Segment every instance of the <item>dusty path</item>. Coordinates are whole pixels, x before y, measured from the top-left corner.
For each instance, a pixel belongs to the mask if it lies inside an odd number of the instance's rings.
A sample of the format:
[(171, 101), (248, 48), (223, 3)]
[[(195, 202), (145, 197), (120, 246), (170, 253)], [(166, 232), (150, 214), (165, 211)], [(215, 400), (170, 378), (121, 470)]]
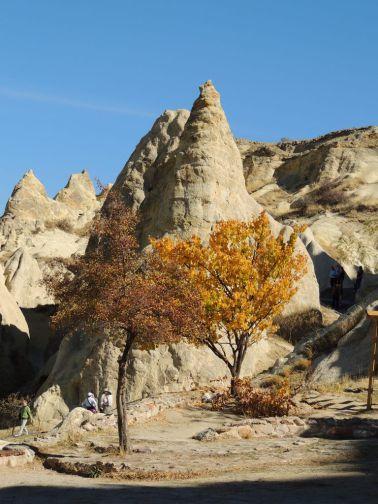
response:
[[(0, 474), (0, 504), (53, 504), (106, 502), (110, 504), (121, 503), (134, 503), (175, 504), (191, 502), (198, 503), (223, 503), (292, 504), (377, 503), (378, 489), (378, 440), (340, 441), (295, 438), (281, 439), (226, 440), (207, 443), (195, 441), (190, 437), (195, 433), (209, 426), (216, 427), (234, 418), (215, 412), (208, 412), (194, 408), (168, 411), (157, 420), (133, 427), (132, 433), (136, 446), (147, 446), (152, 448), (152, 453), (132, 455), (133, 463), (142, 467), (154, 467), (158, 469), (170, 467), (181, 469), (200, 470), (201, 478), (177, 481), (118, 482), (101, 478), (89, 479), (61, 474), (44, 469), (39, 463), (25, 468), (3, 470)], [(101, 435), (95, 442), (107, 442), (112, 440)]]

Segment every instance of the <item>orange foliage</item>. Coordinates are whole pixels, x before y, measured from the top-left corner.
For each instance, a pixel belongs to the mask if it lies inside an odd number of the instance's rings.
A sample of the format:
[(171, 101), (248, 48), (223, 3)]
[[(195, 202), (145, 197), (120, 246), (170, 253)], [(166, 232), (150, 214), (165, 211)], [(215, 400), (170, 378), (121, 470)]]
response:
[(159, 240), (151, 239), (153, 246), (165, 263), (179, 266), (194, 285), (194, 291), (199, 294), (204, 311), (206, 332), (200, 333), (197, 343), (205, 343), (229, 367), (232, 377), (238, 377), (247, 348), (253, 343), (259, 340), (265, 332), (273, 328), (273, 320), (280, 313), (297, 290), (297, 282), (306, 273), (306, 260), (303, 254), (296, 253), (297, 229), (286, 239), (283, 231), (276, 236), (272, 232), (269, 218), (266, 213), (261, 213), (257, 218), (248, 222), (231, 221), (219, 222), (210, 236), (208, 244), (203, 244), (199, 237), (193, 237), (189, 240), (175, 241), (168, 237)]

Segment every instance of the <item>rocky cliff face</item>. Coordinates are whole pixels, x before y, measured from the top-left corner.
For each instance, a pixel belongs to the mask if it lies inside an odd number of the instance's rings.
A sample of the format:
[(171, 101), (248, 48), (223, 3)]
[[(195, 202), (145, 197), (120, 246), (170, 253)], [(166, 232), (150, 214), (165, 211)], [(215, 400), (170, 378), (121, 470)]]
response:
[[(243, 173), (242, 160), (220, 101), (220, 97), (210, 80), (200, 87), (200, 95), (194, 103), (186, 122), (187, 113), (180, 111), (167, 117), (165, 113), (155, 124), (132, 155), (111, 191), (119, 192), (125, 196), (126, 204), (139, 208), (141, 217), (141, 243), (147, 245), (149, 236), (159, 237), (168, 234), (185, 237), (195, 234), (205, 239), (216, 222), (229, 219), (247, 220), (259, 214), (264, 209), (248, 194)], [(312, 262), (308, 258), (308, 273), (300, 284), (299, 291), (287, 311), (304, 311), (308, 309), (319, 308), (318, 285), (315, 276)], [(145, 149), (146, 145), (160, 146), (160, 156), (157, 148), (153, 150), (153, 155), (147, 155), (150, 151)], [(283, 226), (271, 219), (273, 231), (278, 232)], [(130, 181), (137, 180), (137, 191), (130, 191)], [(298, 241), (298, 249), (307, 255), (305, 247)], [(176, 127), (179, 116), (181, 127)], [(175, 127), (165, 126), (170, 121)], [(161, 134), (162, 128), (163, 123), (165, 135)], [(287, 227), (287, 234), (292, 231)]]
[(30, 339), (28, 326), (24, 316), (15, 300), (6, 287), (2, 268), (0, 265), (0, 377), (1, 391), (6, 393), (17, 389), (24, 381), (30, 377), (30, 366), (27, 360), (27, 352)]
[(0, 262), (3, 266), (6, 285), (22, 308), (30, 308), (53, 303), (41, 282), (44, 272), (49, 271), (55, 259), (68, 257), (76, 253), (84, 253), (88, 239), (88, 227), (96, 211), (100, 209), (102, 202), (96, 195), (93, 185), (87, 172), (72, 175), (66, 187), (59, 192), (54, 199), (48, 196), (43, 185), (36, 177), (33, 172), (29, 170), (16, 186), (6, 206), (5, 212), (0, 221)]
[(377, 215), (378, 199), (378, 127), (367, 127), (334, 132), (314, 139), (301, 141), (285, 141), (275, 144), (252, 142), (245, 140), (238, 140), (238, 146), (242, 156), (247, 188), (254, 198), (266, 208), (274, 216), (285, 222), (295, 222), (304, 223), (310, 226), (314, 239), (327, 255), (341, 262), (353, 278), (355, 267), (362, 265), (366, 272), (365, 287), (374, 286), (378, 281), (378, 219)]
[(0, 253), (1, 283), (0, 315), (2, 319), (2, 329), (0, 341), (1, 368), (0, 375), (0, 393), (15, 390), (36, 375), (57, 348), (57, 338), (51, 331), (48, 323), (49, 307), (54, 301), (47, 292), (42, 283), (44, 274), (52, 269), (56, 259), (65, 258), (77, 253), (84, 253), (88, 240), (88, 229), (95, 212), (100, 209), (103, 199), (97, 197), (88, 173), (84, 172), (71, 176), (67, 186), (58, 193), (54, 199), (48, 196), (42, 183), (29, 170), (16, 186), (6, 206), (5, 213), (0, 219)]

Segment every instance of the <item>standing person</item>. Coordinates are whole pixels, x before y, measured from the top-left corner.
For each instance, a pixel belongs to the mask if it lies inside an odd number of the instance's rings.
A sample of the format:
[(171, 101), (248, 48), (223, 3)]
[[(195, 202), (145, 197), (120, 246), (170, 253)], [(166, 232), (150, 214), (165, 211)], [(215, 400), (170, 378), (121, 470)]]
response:
[(112, 407), (113, 403), (113, 398), (112, 393), (108, 390), (104, 390), (104, 391), (100, 399), (100, 411), (107, 415), (111, 414)]
[(343, 296), (343, 283), (345, 279), (345, 271), (342, 265), (340, 263), (338, 266), (338, 278), (340, 286), (340, 296), (341, 300)]
[(359, 289), (360, 289), (364, 273), (363, 267), (361, 266), (359, 266), (357, 272), (356, 279), (354, 285), (354, 293), (356, 294)]
[(88, 392), (87, 397), (83, 403), (82, 402), (82, 407), (92, 412), (93, 413), (97, 413), (98, 409), (97, 401), (96, 400), (93, 393), (92, 392)]
[(333, 265), (330, 270), (329, 274), (330, 284), (331, 290), (332, 290), (335, 284), (336, 280), (338, 276), (337, 266)]
[(25, 430), (26, 435), (30, 434), (29, 433), (26, 425), (28, 421), (28, 420), (32, 420), (32, 414), (29, 406), (26, 400), (22, 400), (19, 414), (19, 418), (21, 423), (19, 433), (14, 436), (18, 437), (22, 435)]
[(329, 275), (330, 281), (332, 300), (332, 308), (337, 309), (339, 308), (340, 302), (341, 284), (340, 279), (341, 267), (338, 265), (333, 265), (331, 268)]

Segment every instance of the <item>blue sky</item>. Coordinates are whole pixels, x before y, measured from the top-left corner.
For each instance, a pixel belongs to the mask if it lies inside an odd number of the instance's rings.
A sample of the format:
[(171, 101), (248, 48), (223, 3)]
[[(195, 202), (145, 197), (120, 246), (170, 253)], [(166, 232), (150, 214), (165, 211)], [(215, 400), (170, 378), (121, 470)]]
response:
[(66, 182), (69, 174), (86, 169), (105, 183), (113, 181), (142, 135), (148, 131), (155, 118), (166, 108), (189, 108), (198, 93), (198, 84), (211, 78), (222, 95), (223, 105), (235, 135), (258, 140), (275, 141), (282, 137), (301, 138), (314, 136), (337, 129), (378, 123), (378, 28), (378, 1), (369, 0), (157, 0), (4, 0), (0, 2), (0, 210), (5, 203), (14, 185), (27, 169), (32, 168), (53, 196)]

